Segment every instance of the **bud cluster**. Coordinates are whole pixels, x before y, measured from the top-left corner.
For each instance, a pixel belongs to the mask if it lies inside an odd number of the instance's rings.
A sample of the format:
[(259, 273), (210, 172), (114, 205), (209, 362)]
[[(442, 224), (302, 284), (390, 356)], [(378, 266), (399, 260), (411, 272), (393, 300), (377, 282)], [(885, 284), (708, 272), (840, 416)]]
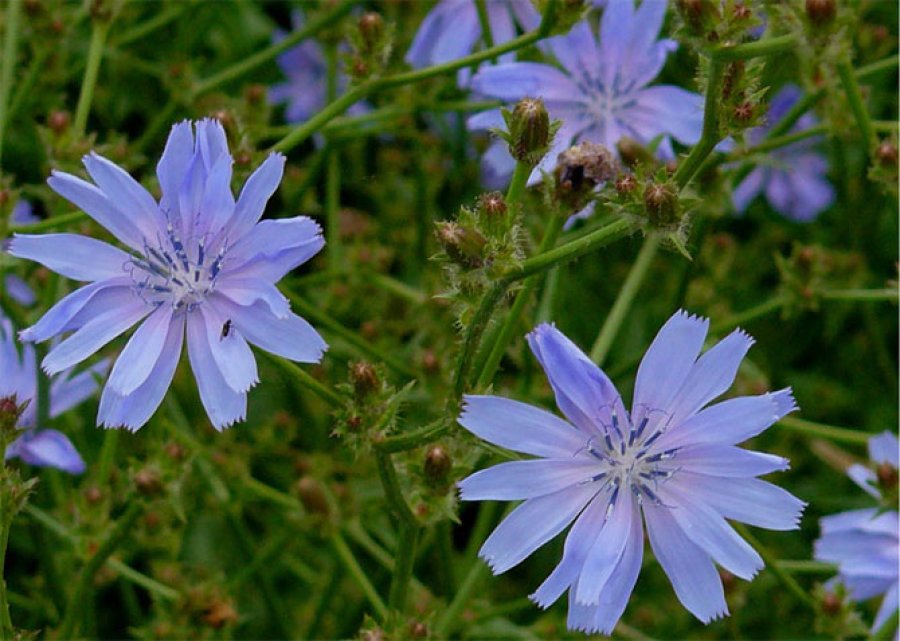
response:
[(677, 0), (675, 4), (681, 23), (680, 31), (684, 37), (692, 41), (696, 47), (701, 49), (722, 44), (736, 44), (742, 42), (753, 28), (758, 26), (762, 22), (752, 9), (752, 2), (748, 0)]
[(371, 11), (363, 14), (350, 31), (348, 37), (351, 44), (351, 51), (347, 58), (347, 68), (351, 76), (358, 81), (380, 75), (388, 63), (393, 46), (393, 25), (386, 25), (380, 13)]

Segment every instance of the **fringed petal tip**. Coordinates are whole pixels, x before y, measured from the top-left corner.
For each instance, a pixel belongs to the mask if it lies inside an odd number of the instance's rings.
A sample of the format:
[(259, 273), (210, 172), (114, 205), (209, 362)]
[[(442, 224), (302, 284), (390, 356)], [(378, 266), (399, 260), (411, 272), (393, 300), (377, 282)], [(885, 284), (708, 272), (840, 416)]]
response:
[(704, 325), (708, 328), (710, 322), (709, 318), (701, 315), (692, 313), (680, 307), (673, 315), (670, 320), (674, 319), (676, 317), (687, 322), (696, 323)]
[(774, 392), (769, 392), (766, 396), (772, 399), (775, 405), (775, 421), (779, 420), (788, 414), (800, 410), (793, 395), (792, 388), (788, 387)]

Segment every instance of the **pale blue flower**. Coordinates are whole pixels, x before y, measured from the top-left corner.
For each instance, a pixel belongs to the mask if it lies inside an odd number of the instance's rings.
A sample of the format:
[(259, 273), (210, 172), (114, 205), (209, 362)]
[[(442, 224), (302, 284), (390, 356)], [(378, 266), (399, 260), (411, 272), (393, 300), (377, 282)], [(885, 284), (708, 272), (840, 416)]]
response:
[(325, 245), (318, 224), (306, 217), (260, 221), (266, 204), (282, 179), (285, 157), (272, 153), (247, 180), (236, 201), (231, 191), (232, 165), (224, 130), (218, 121), (204, 120), (194, 124), (187, 121), (174, 125), (156, 170), (162, 194), (159, 204), (142, 186), (118, 166), (93, 152), (82, 160), (95, 185), (67, 173), (55, 172), (48, 181), (51, 188), (87, 213), (125, 246), (124, 250), (98, 240), (73, 234), (15, 235), (10, 252), (16, 256), (32, 259), (71, 279), (90, 282), (61, 300), (21, 336), (25, 340), (41, 342), (59, 334), (73, 332), (50, 351), (41, 366), (51, 375), (76, 365), (136, 324), (140, 324), (115, 363), (101, 397), (98, 423), (108, 427), (124, 426), (134, 430), (145, 424), (160, 404), (173, 377), (187, 332), (187, 349), (204, 407), (214, 427), (220, 430), (245, 417), (248, 390), (258, 382), (256, 362), (248, 343), (297, 362), (319, 362), (327, 345), (309, 323), (291, 312), (289, 302), (274, 285), (286, 274), (315, 255)]
[[(657, 150), (661, 158), (673, 158), (672, 138), (687, 146), (698, 142), (702, 126), (703, 102), (701, 95), (672, 85), (648, 86), (660, 72), (669, 53), (678, 47), (673, 40), (658, 38), (665, 16), (666, 2), (658, 0), (645, 0), (636, 9), (632, 0), (610, 2), (604, 11), (597, 36), (587, 20), (576, 24), (569, 34), (549, 39), (544, 47), (559, 65), (533, 62), (515, 62), (482, 67), (472, 80), (472, 89), (479, 95), (513, 103), (525, 97), (542, 97), (551, 117), (563, 122), (548, 153), (531, 175), (531, 183), (538, 181), (542, 172), (551, 172), (559, 154), (574, 143), (588, 141), (602, 144), (614, 150), (618, 141), (626, 136), (646, 145), (661, 137)], [(492, 150), (485, 156), (487, 177), (511, 174), (513, 160), (508, 154)], [(467, 123), (475, 130), (504, 127), (498, 109), (473, 115)]]
[[(328, 102), (327, 87), (328, 64), (322, 45), (314, 39), (307, 39), (296, 46), (289, 49), (278, 57), (277, 62), (287, 81), (271, 86), (268, 93), (269, 101), (274, 104), (286, 104), (285, 119), (288, 123), (302, 123), (323, 109)], [(339, 71), (336, 76), (336, 91), (339, 96), (346, 90), (348, 79), (345, 73)], [(292, 12), (292, 26), (295, 31), (303, 28), (305, 21), (302, 11), (298, 10)], [(361, 101), (350, 107), (347, 112), (352, 115), (364, 112), (369, 108)], [(273, 37), (274, 42), (280, 42), (286, 35), (282, 30), (276, 30)]]
[[(900, 520), (897, 510), (883, 511), (876, 508), (870, 508), (845, 512), (822, 518), (820, 522), (822, 536), (815, 542), (815, 559), (838, 564), (837, 580), (844, 584), (852, 600), (861, 601), (885, 595), (874, 621), (872, 631), (879, 630), (897, 610), (900, 597), (898, 570), (900, 563)], [(870, 457), (875, 464), (889, 464), (895, 471), (898, 467), (898, 439), (893, 433), (885, 432), (868, 440)], [(873, 496), (880, 499), (880, 493), (874, 485), (875, 474), (864, 466), (856, 465), (847, 470), (852, 479)]]
[(728, 614), (717, 563), (737, 576), (749, 580), (764, 566), (762, 559), (725, 520), (729, 519), (769, 529), (796, 529), (804, 503), (782, 489), (755, 477), (789, 467), (786, 458), (740, 449), (737, 444), (760, 433), (796, 407), (790, 388), (758, 396), (739, 397), (708, 405), (731, 386), (740, 363), (754, 340), (738, 329), (700, 356), (709, 321), (679, 311), (663, 326), (639, 366), (631, 412), (627, 411), (612, 381), (554, 326), (541, 324), (527, 337), (532, 350), (544, 369), (566, 421), (538, 407), (495, 396), (468, 396), (459, 422), (472, 433), (494, 444), (540, 458), (504, 463), (476, 473), (459, 483), (463, 500), (524, 500), (489, 537), (479, 552), (496, 574), (512, 568), (575, 521), (565, 540), (562, 561), (530, 598), (545, 608), (569, 590), (569, 628), (609, 634), (624, 611), (642, 564), (645, 522), (651, 546), (682, 604), (704, 623)]
[[(5, 281), (6, 290), (11, 299), (23, 306), (32, 306), (36, 301), (36, 297), (33, 291), (23, 279), (14, 274), (7, 274)], [(32, 224), (40, 220), (33, 212), (31, 204), (24, 200), (19, 200), (13, 208), (10, 218), (10, 226), (14, 228), (19, 225)], [(4, 238), (2, 242), (4, 252), (6, 249), (6, 241)]]
[[(415, 68), (419, 68), (441, 64), (460, 58), (471, 53), (482, 38), (482, 30), (476, 3), (472, 0), (440, 0), (423, 21), (405, 57), (406, 62)], [(488, 0), (485, 4), (493, 44), (501, 44), (515, 38), (517, 25), (526, 30), (532, 30), (540, 24), (540, 17), (530, 0)]]
[[(73, 474), (81, 474), (85, 469), (84, 461), (66, 435), (54, 429), (42, 429), (36, 425), (37, 368), (35, 351), (32, 345), (17, 347), (11, 322), (0, 313), (0, 371), (4, 375), (0, 379), (0, 398), (14, 397), (18, 404), (29, 402), (17, 425), (24, 433), (7, 446), (4, 459), (18, 458), (31, 465), (52, 467)], [(49, 391), (49, 416), (53, 418), (74, 407), (93, 395), (99, 387), (97, 377), (105, 374), (109, 366), (108, 361), (103, 361), (80, 373), (64, 372), (52, 378)]]
[[(760, 162), (732, 192), (732, 202), (737, 212), (742, 213), (757, 196), (764, 194), (770, 205), (782, 215), (799, 222), (810, 222), (835, 201), (835, 190), (826, 178), (828, 167), (826, 157), (816, 149), (823, 139), (817, 135), (768, 152)], [(745, 136), (750, 147), (761, 142), (773, 125), (779, 121), (802, 96), (800, 89), (794, 85), (785, 85), (770, 102), (766, 125), (749, 130)], [(818, 121), (812, 112), (801, 117), (788, 133), (797, 133), (818, 125)]]

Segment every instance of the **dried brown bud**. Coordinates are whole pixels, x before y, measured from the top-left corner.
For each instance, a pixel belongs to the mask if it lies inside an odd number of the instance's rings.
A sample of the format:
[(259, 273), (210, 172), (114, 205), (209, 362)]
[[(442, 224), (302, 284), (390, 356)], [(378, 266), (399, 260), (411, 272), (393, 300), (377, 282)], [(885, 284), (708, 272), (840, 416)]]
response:
[(612, 179), (617, 173), (617, 162), (610, 150), (602, 145), (590, 142), (582, 142), (561, 153), (558, 157), (555, 171), (557, 200), (565, 203), (575, 209), (580, 209), (588, 195), (600, 183)]
[(646, 187), (644, 194), (644, 203), (649, 218), (656, 226), (666, 226), (678, 221), (678, 195), (674, 188), (667, 184), (653, 183)]
[(489, 217), (498, 217), (504, 215), (507, 211), (507, 205), (502, 194), (498, 192), (492, 192), (481, 195), (478, 199), (478, 208)]
[(47, 122), (48, 126), (55, 134), (60, 135), (66, 131), (70, 123), (70, 114), (65, 111), (52, 111), (48, 117)]
[(805, 7), (807, 16), (812, 23), (818, 26), (822, 26), (833, 20), (836, 14), (836, 6), (834, 0), (806, 0)]
[(624, 195), (633, 192), (637, 187), (637, 182), (633, 175), (629, 174), (619, 176), (615, 183), (615, 188), (618, 193)]
[(842, 603), (840, 598), (833, 593), (826, 593), (822, 600), (822, 609), (825, 614), (833, 616), (840, 612)]
[(425, 453), (424, 466), (425, 477), (432, 486), (439, 486), (445, 484), (449, 473), (452, 467), (452, 459), (444, 446), (436, 445), (431, 445)]
[(898, 164), (898, 150), (895, 144), (889, 140), (882, 140), (876, 148), (875, 156), (879, 164), (884, 167), (896, 167)]
[(374, 366), (367, 362), (361, 361), (350, 364), (350, 379), (357, 395), (361, 396), (365, 396), (377, 390), (379, 386), (379, 380), (377, 372)]
[(206, 608), (201, 620), (214, 629), (218, 630), (229, 624), (237, 622), (238, 618), (238, 613), (234, 608), (230, 601), (216, 600)]
[(330, 511), (329, 507), (329, 503), (324, 489), (318, 480), (310, 476), (305, 476), (299, 480), (296, 487), (299, 499), (306, 510), (313, 514), (327, 515)]
[(895, 468), (888, 462), (884, 462), (879, 465), (876, 470), (876, 474), (879, 486), (888, 491), (896, 489), (898, 482), (898, 470)]
[(516, 160), (533, 164), (537, 163), (546, 152), (550, 142), (550, 118), (543, 101), (538, 98), (523, 98), (516, 105), (511, 114), (504, 112), (509, 133), (510, 153)]
[(159, 494), (163, 488), (162, 480), (158, 471), (150, 467), (139, 470), (134, 476), (134, 483), (139, 493), (145, 496), (153, 496)]

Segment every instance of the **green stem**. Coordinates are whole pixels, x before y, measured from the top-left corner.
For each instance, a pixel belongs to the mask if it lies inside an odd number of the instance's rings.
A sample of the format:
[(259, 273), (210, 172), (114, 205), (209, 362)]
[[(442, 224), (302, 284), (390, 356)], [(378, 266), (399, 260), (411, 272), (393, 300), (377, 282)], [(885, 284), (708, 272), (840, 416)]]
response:
[(372, 606), (380, 620), (386, 620), (389, 610), (368, 578), (340, 533), (333, 533), (331, 540), (332, 546), (340, 562), (357, 583)]
[(2, 70), (0, 68), (0, 162), (2, 162), (2, 154), (4, 137), (9, 117), (9, 102), (13, 71), (16, 63), (19, 31), (19, 19), (23, 0), (9, 0), (5, 13), (6, 28), (4, 34)]
[(862, 136), (866, 153), (875, 144), (876, 140), (870, 117), (864, 103), (856, 76), (848, 59), (844, 58), (837, 65), (837, 72), (845, 91), (851, 110), (855, 117)]
[(439, 421), (421, 428), (397, 435), (391, 436), (373, 444), (377, 451), (388, 453), (392, 453), (411, 450), (436, 440), (445, 434), (449, 431), (449, 423), (444, 420)]
[(333, 407), (338, 407), (342, 404), (342, 400), (341, 396), (318, 381), (296, 364), (282, 357), (276, 356), (264, 351), (269, 356), (270, 360), (276, 364), (298, 384), (310, 390)]
[(109, 22), (105, 20), (94, 20), (87, 60), (79, 97), (73, 122), (73, 133), (75, 137), (80, 137), (85, 133), (88, 117), (90, 110), (106, 39), (110, 26)]
[(78, 623), (81, 615), (91, 607), (87, 601), (97, 572), (121, 543), (131, 532), (133, 526), (143, 510), (143, 505), (134, 499), (125, 512), (118, 520), (104, 541), (83, 567), (76, 581), (74, 590), (67, 604), (58, 638), (63, 639), (74, 639), (78, 630)]
[[(8, 471), (4, 468), (0, 481), (5, 487), (0, 488), (0, 529), (0, 637), (4, 641), (9, 641), (13, 639), (15, 633), (9, 611), (7, 586), (5, 572), (5, 563), (10, 532), (14, 515), (13, 506), (7, 503), (11, 498), (10, 493), (13, 488), (9, 487), (10, 482)], [(5, 443), (0, 449), (0, 454), (5, 454)]]
[(719, 140), (718, 122), (719, 110), (719, 102), (721, 98), (721, 87), (724, 66), (720, 59), (712, 58), (709, 62), (708, 78), (704, 106), (704, 113), (701, 137), (685, 159), (680, 162), (672, 179), (682, 190), (690, 181), (702, 163), (712, 151)]
[(712, 50), (711, 54), (714, 60), (723, 61), (744, 60), (756, 57), (775, 55), (794, 49), (798, 42), (797, 36), (791, 34), (743, 44), (721, 46)]
[(711, 334), (721, 334), (732, 330), (739, 326), (746, 324), (781, 309), (787, 301), (786, 297), (782, 296), (777, 296), (758, 305), (733, 315), (725, 320), (713, 324), (710, 330)]
[(290, 34), (277, 43), (270, 46), (217, 73), (196, 85), (193, 92), (195, 97), (203, 94), (228, 82), (236, 79), (248, 73), (263, 64), (274, 59), (280, 54), (316, 34), (321, 30), (331, 25), (340, 19), (353, 8), (354, 3), (344, 1), (336, 3), (336, 7), (331, 11), (312, 21), (302, 28)]
[(520, 280), (537, 273), (545, 271), (555, 266), (567, 263), (628, 235), (633, 229), (630, 223), (622, 218), (575, 239), (542, 253), (525, 260), (520, 269), (506, 277), (511, 281)]
[(171, 601), (176, 600), (180, 597), (180, 593), (176, 590), (138, 571), (115, 558), (108, 558), (105, 565), (123, 578), (141, 587), (160, 598)]
[(787, 429), (840, 442), (862, 445), (866, 445), (871, 435), (861, 431), (827, 425), (793, 417), (787, 416), (779, 420), (778, 424)]
[(332, 120), (346, 111), (350, 106), (376, 92), (415, 83), (427, 79), (454, 72), (459, 69), (479, 64), (485, 61), (530, 45), (540, 40), (546, 35), (541, 28), (501, 44), (446, 63), (369, 81), (359, 85), (327, 105), (311, 119), (297, 127), (273, 146), (271, 150), (286, 152), (302, 143)]
[(858, 289), (836, 290), (825, 291), (820, 293), (821, 298), (825, 300), (840, 301), (867, 302), (897, 302), (900, 297), (900, 292), (896, 289)]
[(784, 586), (806, 605), (815, 611), (816, 607), (815, 603), (811, 596), (802, 588), (792, 576), (782, 569), (777, 560), (766, 547), (761, 544), (750, 532), (744, 524), (736, 523), (732, 524), (737, 531), (759, 554), (763, 559), (766, 565)]
[(107, 485), (114, 462), (120, 431), (121, 430), (112, 428), (105, 431), (105, 432), (98, 465), (97, 480), (100, 486), (105, 486)]
[(401, 613), (405, 611), (406, 607), (408, 588), (411, 580), (416, 553), (416, 548), (419, 529), (417, 525), (402, 520), (399, 527), (399, 538), (396, 553), (396, 561), (389, 594), (389, 605), (391, 609)]
[(506, 202), (509, 207), (516, 205), (520, 202), (524, 194), (528, 179), (532, 170), (532, 165), (520, 161), (516, 163), (512, 178), (505, 197)]
[(389, 454), (376, 450), (376, 464), (388, 507), (400, 521), (415, 526), (417, 522), (402, 493), (394, 466)]
[(458, 357), (455, 371), (453, 400), (457, 400), (464, 394), (468, 381), (468, 375), (474, 355), (481, 337), (490, 321), (496, 306), (505, 294), (508, 287), (508, 279), (500, 279), (493, 284), (483, 296), (479, 305), (467, 326), (462, 346)]
[(178, 3), (160, 12), (131, 29), (125, 32), (119, 37), (113, 40), (111, 44), (117, 47), (122, 47), (138, 40), (161, 28), (180, 17), (183, 12), (192, 5), (189, 3)]
[(494, 42), (489, 17), (486, 5), (486, 0), (474, 0), (481, 29), (484, 46), (489, 48), (494, 46)]
[(450, 638), (456, 624), (460, 623), (461, 613), (480, 582), (487, 572), (487, 566), (483, 563), (476, 560), (471, 566), (453, 599), (438, 620), (435, 626), (435, 637), (439, 639), (444, 638)]
[[(476, 386), (479, 390), (486, 388), (493, 379), (502, 358), (512, 338), (516, 327), (527, 303), (540, 281), (540, 276), (532, 276), (525, 280), (523, 286), (517, 294), (513, 305), (495, 339), (477, 382)], [(559, 215), (552, 215), (537, 253), (543, 253), (549, 249), (555, 244), (563, 224), (563, 217)]]
[(829, 129), (826, 125), (818, 125), (795, 133), (772, 137), (767, 137), (761, 142), (755, 146), (738, 152), (732, 155), (738, 158), (768, 152), (794, 143), (808, 138), (828, 133)]
[(341, 265), (340, 220), (339, 196), (340, 192), (340, 157), (336, 144), (332, 143), (327, 147), (325, 202), (328, 266), (338, 269)]
[(659, 239), (653, 235), (649, 235), (645, 240), (614, 303), (607, 316), (591, 350), (590, 357), (597, 365), (602, 365), (621, 327), (648, 272), (659, 246)]
[(774, 564), (786, 572), (798, 574), (832, 574), (837, 572), (838, 568), (835, 564), (825, 562), (809, 560), (777, 560)]

